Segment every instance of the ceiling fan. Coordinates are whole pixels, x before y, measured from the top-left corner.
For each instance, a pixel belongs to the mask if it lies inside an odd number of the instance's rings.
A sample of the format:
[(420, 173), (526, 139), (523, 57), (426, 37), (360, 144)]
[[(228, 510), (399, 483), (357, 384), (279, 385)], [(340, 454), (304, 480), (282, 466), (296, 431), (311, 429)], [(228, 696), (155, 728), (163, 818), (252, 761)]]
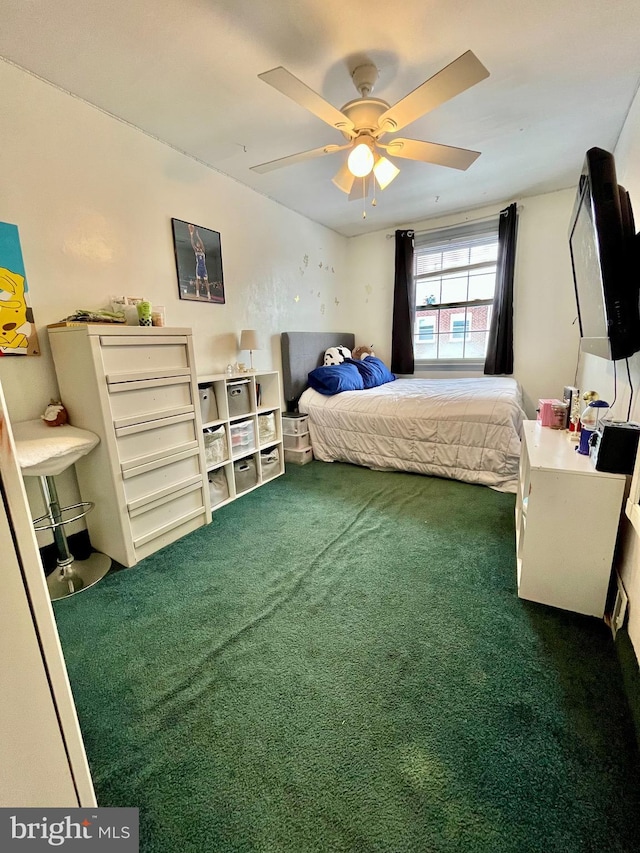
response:
[(385, 155), (465, 170), (476, 160), (480, 152), (424, 141), (395, 137), (386, 142), (380, 141), (384, 135), (395, 133), (433, 109), (488, 77), (489, 72), (471, 51), (467, 51), (392, 106), (383, 100), (370, 97), (379, 72), (373, 63), (366, 62), (356, 67), (351, 76), (361, 97), (347, 103), (339, 110), (284, 68), (278, 67), (257, 76), (343, 134), (347, 144), (331, 144), (250, 167), (254, 172), (263, 173), (322, 156), (350, 149), (349, 157), (333, 178), (333, 183), (352, 199), (367, 197), (372, 174), (380, 188), (384, 190), (400, 171)]

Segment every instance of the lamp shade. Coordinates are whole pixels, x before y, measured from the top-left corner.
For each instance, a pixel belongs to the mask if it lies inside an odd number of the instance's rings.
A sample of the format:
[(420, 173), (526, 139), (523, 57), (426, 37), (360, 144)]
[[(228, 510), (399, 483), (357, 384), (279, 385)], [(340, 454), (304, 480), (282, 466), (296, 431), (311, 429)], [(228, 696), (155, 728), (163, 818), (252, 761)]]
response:
[(399, 170), (391, 161), (384, 157), (380, 157), (375, 164), (373, 168), (375, 177), (381, 190), (384, 190), (399, 173)]
[(332, 180), (335, 186), (345, 193), (349, 195), (353, 186), (356, 177), (352, 174), (346, 161), (341, 167)]
[(240, 338), (240, 350), (247, 351), (259, 350), (261, 348), (259, 342), (257, 330), (242, 330)]

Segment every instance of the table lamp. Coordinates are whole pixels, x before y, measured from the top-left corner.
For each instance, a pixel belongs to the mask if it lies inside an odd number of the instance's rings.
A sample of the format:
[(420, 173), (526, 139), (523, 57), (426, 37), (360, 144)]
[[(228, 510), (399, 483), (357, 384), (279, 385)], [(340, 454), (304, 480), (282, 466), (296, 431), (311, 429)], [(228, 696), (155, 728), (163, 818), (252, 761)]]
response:
[(250, 352), (250, 370), (254, 371), (253, 360), (253, 351), (261, 348), (259, 343), (257, 331), (255, 330), (242, 330), (240, 338), (240, 350)]

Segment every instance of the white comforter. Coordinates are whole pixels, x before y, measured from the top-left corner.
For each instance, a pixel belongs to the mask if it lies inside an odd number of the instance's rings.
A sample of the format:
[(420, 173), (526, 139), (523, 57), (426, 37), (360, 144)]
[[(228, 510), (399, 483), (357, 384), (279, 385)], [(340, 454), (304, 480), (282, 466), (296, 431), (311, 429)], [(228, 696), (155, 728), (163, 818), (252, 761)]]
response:
[(401, 379), (373, 389), (343, 392), (334, 396), (324, 396), (311, 389), (304, 391), (299, 402), (299, 411), (308, 414), (314, 455), (318, 460), (347, 462), (379, 470), (401, 470), (437, 476), (490, 486), (501, 491), (515, 492), (520, 452), (520, 429), (524, 416), (520, 386), (512, 378), (486, 377), (485, 378), (445, 380)]

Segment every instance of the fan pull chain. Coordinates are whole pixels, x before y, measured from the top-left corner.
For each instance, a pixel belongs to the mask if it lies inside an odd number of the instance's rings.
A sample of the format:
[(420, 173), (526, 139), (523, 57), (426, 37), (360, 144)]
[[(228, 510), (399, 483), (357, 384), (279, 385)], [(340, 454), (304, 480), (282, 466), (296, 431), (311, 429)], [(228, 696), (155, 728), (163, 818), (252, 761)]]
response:
[(366, 220), (366, 188), (365, 177), (362, 178), (363, 190), (363, 211), (362, 218)]

